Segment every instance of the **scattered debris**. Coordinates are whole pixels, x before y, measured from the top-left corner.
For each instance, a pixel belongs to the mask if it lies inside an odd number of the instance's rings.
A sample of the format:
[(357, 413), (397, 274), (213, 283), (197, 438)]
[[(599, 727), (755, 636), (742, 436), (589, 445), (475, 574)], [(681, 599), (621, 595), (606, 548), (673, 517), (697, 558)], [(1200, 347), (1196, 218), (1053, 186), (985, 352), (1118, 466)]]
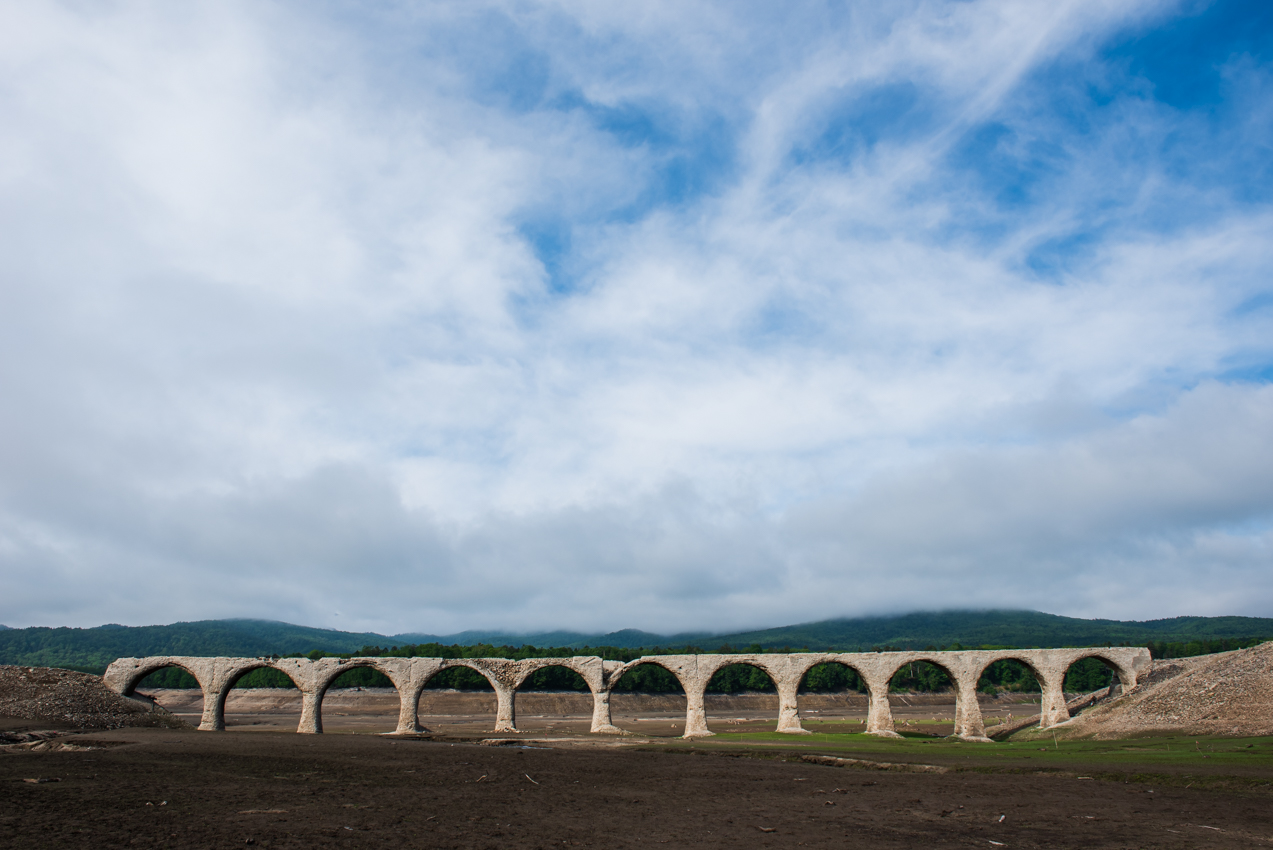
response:
[(865, 769), (910, 772), (939, 773), (946, 773), (949, 769), (943, 766), (927, 764), (911, 763), (895, 763), (817, 755), (801, 755), (800, 760), (809, 763), (840, 767), (851, 767)]

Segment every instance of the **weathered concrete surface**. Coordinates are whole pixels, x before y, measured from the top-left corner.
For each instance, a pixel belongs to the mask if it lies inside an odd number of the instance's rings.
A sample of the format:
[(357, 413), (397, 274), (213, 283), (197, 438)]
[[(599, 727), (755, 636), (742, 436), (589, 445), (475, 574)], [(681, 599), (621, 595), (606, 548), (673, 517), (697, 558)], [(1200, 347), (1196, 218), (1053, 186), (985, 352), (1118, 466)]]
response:
[(342, 659), (216, 658), (166, 656), (118, 659), (108, 667), (103, 680), (115, 691), (126, 696), (149, 673), (170, 666), (188, 671), (198, 682), (205, 696), (200, 730), (224, 730), (225, 699), (236, 681), (251, 670), (268, 667), (285, 673), (302, 693), (302, 713), (298, 733), (322, 732), (322, 702), (326, 691), (340, 674), (357, 667), (374, 668), (389, 678), (399, 694), (400, 706), (396, 735), (426, 731), (418, 723), (418, 703), (422, 690), (433, 676), (450, 667), (467, 666), (485, 677), (497, 695), (496, 732), (516, 732), (515, 694), (531, 674), (546, 667), (560, 666), (577, 672), (588, 685), (594, 700), (592, 733), (622, 734), (611, 722), (610, 697), (616, 684), (631, 668), (650, 663), (671, 671), (686, 692), (687, 708), (684, 738), (710, 736), (704, 702), (706, 686), (718, 669), (737, 664), (751, 665), (765, 672), (775, 684), (779, 698), (778, 732), (802, 734), (798, 702), (798, 686), (809, 669), (821, 663), (839, 663), (859, 673), (869, 691), (868, 734), (896, 736), (888, 697), (889, 681), (902, 666), (922, 660), (944, 668), (955, 686), (956, 706), (955, 735), (965, 740), (987, 741), (976, 693), (977, 682), (988, 665), (1011, 658), (1028, 666), (1043, 687), (1040, 725), (1046, 728), (1070, 719), (1062, 688), (1068, 667), (1083, 658), (1096, 657), (1113, 667), (1124, 690), (1135, 688), (1139, 674), (1152, 663), (1146, 648), (1123, 648), (1022, 650), (978, 650), (943, 652), (827, 653), (645, 656), (627, 663), (604, 661), (597, 656), (523, 659), (361, 658)]

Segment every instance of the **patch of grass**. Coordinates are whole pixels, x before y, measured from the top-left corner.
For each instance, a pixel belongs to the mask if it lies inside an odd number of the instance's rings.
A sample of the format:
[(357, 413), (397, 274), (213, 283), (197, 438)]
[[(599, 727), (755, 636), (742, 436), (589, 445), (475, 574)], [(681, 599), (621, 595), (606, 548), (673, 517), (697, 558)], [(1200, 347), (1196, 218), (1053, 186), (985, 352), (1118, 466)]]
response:
[(882, 738), (861, 733), (817, 733), (800, 737), (767, 731), (761, 732), (729, 732), (710, 738), (678, 743), (677, 749), (736, 754), (755, 753), (770, 756), (814, 753), (886, 761), (919, 761), (969, 770), (1000, 772), (1045, 772), (1157, 784), (1251, 789), (1268, 788), (1273, 792), (1273, 737), (1235, 738), (1174, 736), (1103, 741), (1018, 741), (983, 743), (926, 737), (919, 733), (904, 733), (902, 738)]

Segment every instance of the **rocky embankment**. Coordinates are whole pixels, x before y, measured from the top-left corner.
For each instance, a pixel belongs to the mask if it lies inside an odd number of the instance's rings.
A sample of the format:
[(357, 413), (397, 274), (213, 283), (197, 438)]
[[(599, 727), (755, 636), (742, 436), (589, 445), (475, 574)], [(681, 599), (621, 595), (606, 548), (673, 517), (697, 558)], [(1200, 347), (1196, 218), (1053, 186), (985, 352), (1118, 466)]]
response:
[(78, 729), (112, 729), (126, 727), (153, 726), (182, 727), (185, 723), (164, 710), (118, 695), (105, 686), (101, 677), (73, 671), (36, 667), (0, 666), (0, 717)]
[(1184, 659), (1157, 660), (1150, 671), (1141, 677), (1139, 687), (1112, 700), (1098, 703), (1057, 729), (1066, 735), (1110, 739), (1149, 734), (1181, 734), (1250, 736), (1273, 735), (1273, 641), (1248, 649)]

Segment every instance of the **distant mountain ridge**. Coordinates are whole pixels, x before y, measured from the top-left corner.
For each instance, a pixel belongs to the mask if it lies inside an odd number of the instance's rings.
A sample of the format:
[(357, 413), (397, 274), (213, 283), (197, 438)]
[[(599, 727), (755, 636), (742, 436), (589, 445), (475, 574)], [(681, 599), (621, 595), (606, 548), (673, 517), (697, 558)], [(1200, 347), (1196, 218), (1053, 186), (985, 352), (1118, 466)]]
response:
[(832, 620), (768, 629), (730, 633), (690, 632), (667, 636), (627, 629), (601, 635), (562, 631), (521, 634), (493, 631), (468, 631), (450, 635), (410, 633), (391, 636), (320, 629), (272, 621), (241, 619), (201, 621), (138, 627), (111, 625), (85, 629), (38, 627), (0, 630), (0, 664), (64, 667), (100, 670), (116, 658), (148, 655), (241, 656), (280, 655), (317, 650), (334, 653), (354, 652), (368, 646), (392, 647), (412, 644), (475, 645), (479, 644), (578, 648), (608, 646), (626, 649), (693, 646), (709, 653), (722, 646), (852, 651), (888, 646), (902, 648), (997, 645), (1026, 647), (1111, 645), (1238, 638), (1273, 637), (1273, 619), (1242, 617), (1184, 617), (1147, 621), (1088, 620), (1028, 611), (950, 611)]

